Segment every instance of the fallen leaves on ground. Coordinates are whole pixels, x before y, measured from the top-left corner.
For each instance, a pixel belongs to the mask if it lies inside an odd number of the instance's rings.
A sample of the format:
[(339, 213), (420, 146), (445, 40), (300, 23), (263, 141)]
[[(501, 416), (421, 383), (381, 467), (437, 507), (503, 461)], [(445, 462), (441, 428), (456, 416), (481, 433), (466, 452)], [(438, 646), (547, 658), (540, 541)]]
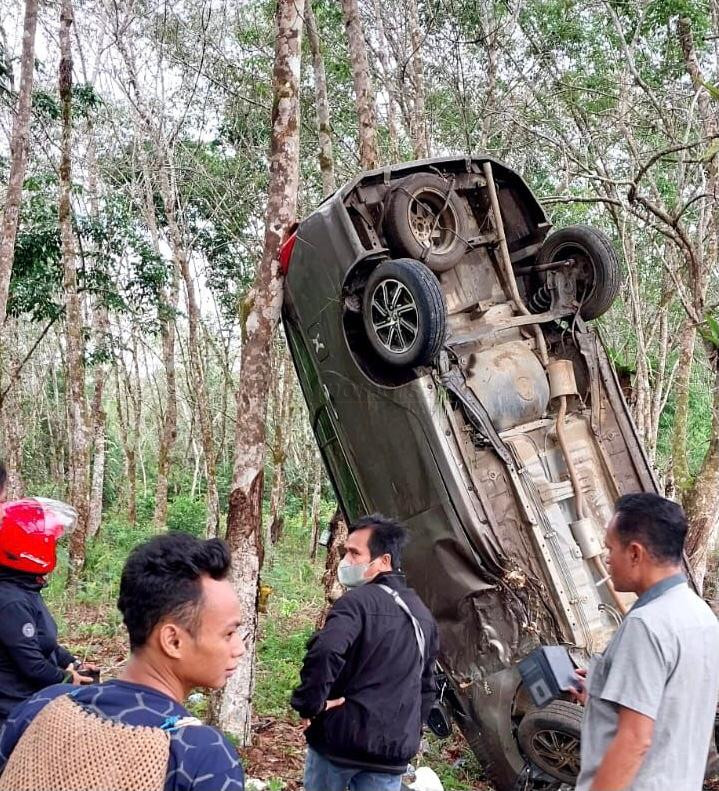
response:
[(303, 726), (298, 722), (272, 718), (256, 718), (253, 723), (253, 743), (251, 747), (240, 750), (246, 775), (264, 780), (279, 778), (285, 782), (285, 791), (297, 791), (301, 788), (306, 744), (303, 733)]

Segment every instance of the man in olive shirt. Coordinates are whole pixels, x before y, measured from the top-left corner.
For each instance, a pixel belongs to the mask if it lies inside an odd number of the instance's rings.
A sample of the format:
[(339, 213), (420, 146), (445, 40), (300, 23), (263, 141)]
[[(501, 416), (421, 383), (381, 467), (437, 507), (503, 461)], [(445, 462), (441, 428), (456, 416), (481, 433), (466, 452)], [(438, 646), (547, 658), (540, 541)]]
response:
[(637, 593), (637, 600), (601, 656), (593, 657), (581, 701), (586, 703), (581, 736), (581, 768), (576, 791), (697, 791), (701, 790), (719, 692), (719, 623), (707, 604), (691, 590), (682, 571), (682, 552), (688, 523), (680, 506), (655, 494), (642, 493), (620, 497), (605, 537), (611, 578), (618, 591)]

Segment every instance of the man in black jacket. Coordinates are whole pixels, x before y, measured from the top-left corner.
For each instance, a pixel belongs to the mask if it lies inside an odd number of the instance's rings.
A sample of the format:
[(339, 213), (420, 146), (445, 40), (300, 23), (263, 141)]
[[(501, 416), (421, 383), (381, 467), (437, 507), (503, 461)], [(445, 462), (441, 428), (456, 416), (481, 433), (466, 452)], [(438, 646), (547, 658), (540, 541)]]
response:
[(304, 783), (305, 791), (400, 791), (402, 775), (419, 747), (421, 730), (436, 696), (433, 672), (438, 650), (437, 624), (414, 590), (407, 587), (401, 569), (401, 553), (406, 540), (405, 527), (376, 514), (362, 518), (350, 526), (345, 556), (338, 570), (339, 582), (350, 589), (333, 605), (323, 629), (311, 637), (301, 673), (301, 683), (292, 696), (291, 704), (302, 717), (312, 720), (305, 733), (308, 744)]

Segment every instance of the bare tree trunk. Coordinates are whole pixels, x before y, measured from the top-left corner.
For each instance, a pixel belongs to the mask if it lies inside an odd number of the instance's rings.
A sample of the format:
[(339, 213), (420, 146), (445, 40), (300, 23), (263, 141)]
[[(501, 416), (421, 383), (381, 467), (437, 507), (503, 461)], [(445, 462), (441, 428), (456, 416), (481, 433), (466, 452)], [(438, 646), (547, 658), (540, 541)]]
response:
[(365, 38), (363, 33), (357, 0), (341, 0), (351, 62), (359, 129), (359, 146), (360, 164), (363, 169), (373, 169), (379, 166), (379, 155), (377, 145), (375, 99), (371, 83)]
[(327, 553), (323, 583), (325, 594), (325, 605), (316, 623), (316, 628), (321, 629), (324, 625), (329, 610), (334, 603), (342, 594), (343, 590), (337, 580), (337, 570), (341, 557), (342, 549), (348, 535), (348, 527), (338, 507), (330, 521), (330, 538), (327, 548)]
[(382, 13), (380, 0), (373, 0), (373, 12), (375, 31), (377, 38), (377, 50), (375, 54), (381, 68), (384, 86), (387, 96), (387, 126), (389, 142), (389, 153), (392, 162), (397, 162), (399, 158), (399, 147), (397, 123), (395, 114), (396, 88), (392, 71), (387, 53), (388, 49), (388, 43)]
[(22, 496), (24, 487), (22, 477), (22, 443), (23, 439), (22, 428), (24, 424), (19, 399), (19, 392), (17, 388), (13, 388), (8, 394), (3, 405), (1, 417), (3, 460), (6, 466), (8, 475), (6, 493), (8, 499), (16, 499)]
[(319, 522), (319, 517), (321, 501), (322, 466), (318, 459), (313, 488), (310, 522), (311, 526), (309, 556), (311, 560), (315, 560), (317, 551), (320, 533)]
[[(106, 361), (96, 363), (94, 373), (94, 386), (90, 414), (90, 438), (92, 443), (91, 478), (90, 488), (87, 538), (93, 540), (99, 532), (102, 518), (106, 444), (106, 424), (107, 416), (103, 406), (103, 396), (108, 373), (108, 365)], [(88, 120), (88, 189), (91, 213), (94, 219), (99, 219), (98, 172), (96, 150), (93, 126)], [(107, 307), (99, 301), (95, 306), (93, 314), (93, 332), (97, 349), (108, 352), (109, 319)]]
[(73, 586), (84, 563), (89, 510), (88, 453), (88, 429), (85, 378), (83, 312), (77, 277), (77, 260), (72, 219), (71, 196), (72, 116), (72, 72), (73, 66), (70, 37), (73, 15), (71, 0), (62, 0), (60, 15), (60, 44), (59, 89), (62, 124), (60, 165), (59, 170), (59, 204), (58, 213), (62, 250), (63, 284), (66, 303), (66, 334), (68, 385), (67, 390), (69, 425), (69, 494), (71, 503), (78, 511), (78, 523), (70, 538), (69, 555), (68, 586)]
[[(177, 434), (177, 388), (175, 362), (176, 315), (179, 297), (179, 274), (175, 259), (173, 257), (171, 281), (164, 295), (165, 304), (159, 308), (160, 329), (162, 344), (162, 357), (165, 375), (165, 386), (164, 403), (158, 404), (162, 417), (162, 426), (159, 439), (153, 523), (156, 531), (162, 531), (166, 527), (169, 485), (168, 480)], [(146, 219), (156, 254), (160, 255), (159, 233), (156, 222), (152, 183), (147, 157), (143, 155), (142, 161), (144, 202)]]
[(673, 476), (677, 492), (682, 495), (687, 491), (691, 484), (687, 450), (687, 439), (689, 416), (689, 403), (690, 387), (696, 335), (696, 328), (688, 316), (679, 337), (679, 357), (675, 385), (676, 401), (672, 441), (672, 460)]
[(34, 68), (35, 62), (34, 56), (38, 5), (37, 0), (26, 0), (20, 70), (20, 79), (17, 109), (14, 120), (10, 145), (10, 167), (2, 219), (2, 235), (0, 239), (0, 327), (5, 323), (8, 295), (14, 257), (14, 250), (27, 156)]
[(422, 36), (419, 23), (417, 0), (408, 0), (410, 42), (412, 50), (411, 58), (414, 87), (413, 128), (413, 142), (414, 154), (417, 159), (427, 158), (429, 154), (429, 148), (425, 102), (425, 87), (422, 54)]
[(159, 169), (159, 184), (167, 221), (171, 247), (185, 285), (188, 317), (188, 350), (193, 391), (196, 401), (207, 480), (207, 536), (216, 536), (219, 528), (219, 496), (217, 487), (214, 436), (210, 412), (205, 370), (200, 353), (201, 331), (201, 318), (196, 286), (185, 244), (177, 219), (175, 198), (169, 173), (171, 166), (169, 151), (165, 162)]
[(140, 447), (140, 437), (142, 414), (142, 387), (139, 369), (139, 361), (137, 339), (134, 324), (131, 330), (132, 354), (132, 370), (128, 372), (127, 379), (129, 401), (132, 405), (131, 442), (132, 453), (131, 462), (131, 493), (128, 510), (128, 519), (134, 526), (137, 521), (137, 466), (141, 452)]
[[(156, 531), (161, 531), (166, 527), (169, 485), (168, 479), (171, 467), (171, 460), (177, 437), (177, 394), (175, 364), (175, 318), (166, 317), (161, 323), (162, 353), (165, 375), (165, 388), (164, 411), (158, 449), (157, 470), (153, 523)], [(168, 294), (168, 310), (176, 309), (178, 297), (178, 284), (176, 274), (173, 273), (173, 283)]]
[(106, 445), (106, 414), (100, 405), (99, 409), (95, 408), (96, 396), (93, 400), (93, 422), (95, 427), (92, 474), (87, 538), (91, 540), (97, 536), (102, 520), (102, 511), (105, 463)]
[(219, 714), (220, 725), (246, 745), (250, 740), (251, 702), (254, 684), (255, 642), (259, 574), (263, 559), (261, 517), (265, 439), (266, 394), (269, 388), (271, 340), (279, 318), (282, 299), (282, 280), (278, 257), (281, 242), (296, 214), (299, 173), (299, 104), (300, 48), (304, 0), (277, 0), (275, 60), (273, 74), (273, 105), (268, 200), (265, 218), (264, 250), (249, 299), (237, 398), (237, 412), (234, 473), (229, 501), (227, 536), (232, 552), (236, 588), (251, 628), (245, 655), (223, 694)]
[[(99, 530), (102, 518), (102, 513), (106, 444), (106, 414), (103, 408), (103, 396), (107, 373), (107, 365), (99, 365), (95, 373), (94, 389), (90, 415), (90, 422), (93, 445), (92, 472), (90, 489), (87, 538), (94, 539)], [(108, 320), (107, 311), (101, 306), (96, 315), (97, 323), (95, 328), (98, 339), (106, 334), (108, 329)]]
[(715, 374), (713, 389), (711, 441), (700, 472), (684, 502), (687, 518), (690, 526), (685, 546), (685, 550), (701, 590), (707, 567), (708, 552), (716, 525), (719, 502), (719, 351), (713, 351), (713, 362)]
[[(6, 395), (0, 411), (0, 430), (2, 434), (2, 453), (0, 457), (6, 466), (8, 475), (6, 494), (9, 500), (18, 498), (23, 495), (22, 466), (22, 456), (25, 422), (22, 413), (20, 398), (21, 390), (19, 381), (9, 389)], [(3, 360), (9, 369), (16, 369), (19, 363), (19, 335), (16, 321), (11, 319), (6, 321), (3, 331), (3, 340), (5, 347), (5, 354)]]
[(305, 6), (305, 24), (309, 43), (312, 55), (316, 109), (318, 128), (319, 151), (318, 155), (323, 187), (323, 194), (327, 196), (333, 193), (336, 189), (330, 119), (325, 66), (311, 0), (307, 0)]
[[(705, 576), (708, 552), (715, 530), (719, 508), (719, 350), (706, 343), (707, 352), (715, 372), (713, 388), (712, 411), (712, 424), (710, 442), (699, 473), (689, 491), (685, 491), (683, 500), (689, 523), (686, 550), (701, 588)], [(719, 120), (707, 89), (707, 84), (701, 69), (693, 38), (691, 19), (682, 16), (677, 23), (677, 33), (687, 73), (690, 77), (697, 97), (698, 113), (706, 139), (716, 139), (719, 129)], [(704, 218), (699, 276), (693, 278), (692, 286), (696, 313), (704, 318), (706, 292), (709, 272), (715, 271), (719, 254), (719, 210), (714, 199), (710, 205)], [(707, 194), (716, 196), (718, 187), (717, 156), (706, 157), (703, 167)]]
[(302, 527), (303, 531), (306, 530), (308, 522), (309, 494), (309, 480), (306, 476), (303, 481), (302, 488)]
[[(132, 412), (130, 392), (131, 386), (128, 380), (129, 375), (120, 353), (114, 365), (114, 370), (116, 390), (116, 406), (120, 439), (125, 458), (124, 479), (126, 487), (125, 496), (125, 503), (129, 522), (134, 525), (135, 517), (136, 489), (136, 455), (132, 438)], [(122, 366), (122, 379), (119, 373)]]
[(274, 465), (274, 475), (270, 500), (270, 517), (268, 523), (267, 537), (270, 543), (274, 544), (279, 540), (284, 522), (283, 512), (285, 503), (285, 469), (287, 458), (287, 451), (286, 447), (291, 429), (293, 384), (292, 377), (292, 362), (288, 351), (285, 347), (282, 356), (281, 383), (282, 387), (278, 412), (275, 425), (272, 447), (272, 453)]

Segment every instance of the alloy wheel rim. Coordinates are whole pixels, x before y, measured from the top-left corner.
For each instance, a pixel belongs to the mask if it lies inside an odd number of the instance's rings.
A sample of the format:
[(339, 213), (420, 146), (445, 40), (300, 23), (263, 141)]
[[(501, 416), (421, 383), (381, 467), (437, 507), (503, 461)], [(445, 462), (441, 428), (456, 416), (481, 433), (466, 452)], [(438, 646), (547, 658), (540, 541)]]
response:
[(408, 352), (416, 342), (419, 330), (417, 305), (411, 292), (402, 282), (392, 278), (383, 279), (375, 288), (371, 300), (371, 321), (376, 336), (385, 349), (394, 354), (402, 354)]
[(532, 738), (532, 744), (537, 758), (541, 759), (545, 764), (545, 768), (564, 773), (576, 777), (579, 772), (580, 755), (578, 738), (571, 734), (555, 730), (543, 730), (536, 733)]

